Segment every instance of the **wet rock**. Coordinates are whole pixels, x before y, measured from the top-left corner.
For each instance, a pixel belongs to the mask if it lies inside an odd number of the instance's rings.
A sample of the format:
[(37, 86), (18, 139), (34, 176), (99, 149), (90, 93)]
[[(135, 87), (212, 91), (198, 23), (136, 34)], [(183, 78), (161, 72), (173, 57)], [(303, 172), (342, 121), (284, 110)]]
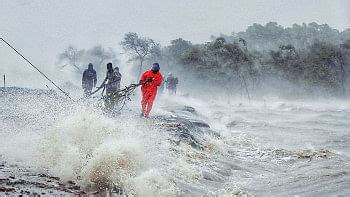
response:
[(71, 180), (67, 181), (68, 184), (72, 184), (75, 185), (75, 182)]
[(0, 186), (0, 192), (12, 192), (16, 190), (13, 188), (8, 187)]
[(341, 176), (345, 176), (349, 174), (349, 173), (345, 171), (340, 171), (342, 172), (336, 172), (338, 173), (323, 175), (327, 177), (331, 177), (335, 178)]
[(330, 158), (335, 155), (335, 154), (329, 151), (324, 149), (320, 149), (320, 150), (313, 151), (309, 150), (305, 150), (301, 151), (296, 154), (298, 157), (299, 158), (303, 159), (304, 158)]
[(226, 127), (230, 128), (234, 127), (239, 123), (235, 121), (231, 121), (233, 122), (228, 122), (230, 123), (226, 124)]
[(211, 181), (219, 182), (223, 182), (224, 180), (224, 179), (214, 174), (207, 172), (203, 172), (202, 175), (204, 179)]
[(236, 191), (232, 193), (232, 196), (235, 197), (249, 197), (254, 196), (246, 192), (242, 191)]
[(23, 185), (28, 184), (28, 182), (22, 179), (18, 179), (20, 180), (7, 180), (9, 181), (5, 184), (9, 185), (13, 185), (11, 186), (18, 185)]
[[(17, 165), (5, 164), (5, 170), (0, 170), (1, 176), (7, 177), (9, 178), (0, 178), (0, 196), (3, 196), (3, 194), (15, 196), (20, 196), (18, 195), (27, 196), (34, 196), (34, 192), (38, 196), (44, 196), (49, 194), (56, 196), (69, 196), (70, 194), (79, 195), (81, 194), (80, 187), (70, 184), (64, 183), (60, 183), (57, 177), (53, 177), (41, 172), (37, 172), (36, 169), (28, 169), (22, 166)], [(58, 185), (61, 184), (61, 186)]]
[(207, 123), (199, 121), (191, 121), (191, 123), (198, 127), (203, 127), (210, 128), (210, 127)]
[(21, 190), (20, 193), (23, 194), (29, 195), (31, 193), (28, 191)]
[(174, 135), (175, 138), (168, 139), (178, 146), (182, 142), (187, 144), (194, 148), (202, 150), (205, 149), (204, 143), (205, 145), (204, 136), (205, 134), (214, 136), (219, 137), (220, 135), (214, 131), (210, 129), (210, 126), (206, 123), (200, 120), (190, 119), (182, 117), (175, 117), (161, 116), (155, 117), (157, 126), (163, 127), (165, 131), (166, 131)]
[(190, 106), (184, 106), (183, 110), (186, 111), (193, 113), (197, 113), (196, 112), (195, 108), (194, 108)]
[(299, 159), (310, 159), (308, 160), (320, 158), (327, 159), (328, 159), (333, 157), (337, 155), (333, 153), (328, 150), (323, 149), (315, 150), (305, 150), (291, 151), (283, 149), (277, 149), (272, 151), (273, 154), (278, 157), (291, 157)]
[(72, 186), (70, 186), (69, 189), (76, 190), (80, 190), (80, 186), (76, 185)]
[(50, 176), (46, 174), (42, 173), (37, 176), (42, 177), (43, 177), (56, 180), (59, 180), (59, 177)]

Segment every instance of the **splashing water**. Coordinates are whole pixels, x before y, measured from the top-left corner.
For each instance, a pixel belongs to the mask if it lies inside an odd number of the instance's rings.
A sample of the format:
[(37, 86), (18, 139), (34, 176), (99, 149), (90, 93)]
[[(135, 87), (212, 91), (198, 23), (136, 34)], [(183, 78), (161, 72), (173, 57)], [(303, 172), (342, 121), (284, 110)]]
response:
[(158, 196), (207, 195), (211, 196), (287, 195), (326, 195), (349, 194), (350, 170), (348, 133), (350, 114), (350, 106), (346, 105), (333, 106), (325, 104), (291, 103), (271, 102), (270, 107), (259, 103), (230, 105), (218, 102), (214, 105), (197, 99), (179, 97), (175, 99), (164, 97), (158, 101), (152, 119), (142, 119), (138, 117), (136, 105), (132, 105), (118, 117), (110, 117), (94, 105), (94, 100), (83, 103), (71, 103), (51, 93), (32, 91), (17, 90), (1, 97), (2, 122), (0, 153), (2, 161), (23, 167), (30, 166), (40, 171), (47, 170), (50, 175), (59, 177), (62, 184), (72, 181), (78, 184), (85, 191), (115, 188), (129, 195), (148, 196)]

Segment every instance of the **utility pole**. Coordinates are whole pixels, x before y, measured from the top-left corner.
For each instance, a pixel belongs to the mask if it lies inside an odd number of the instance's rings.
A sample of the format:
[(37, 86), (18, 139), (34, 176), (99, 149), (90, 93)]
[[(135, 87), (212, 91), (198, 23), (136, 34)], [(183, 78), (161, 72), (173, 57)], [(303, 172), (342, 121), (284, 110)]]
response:
[(4, 73), (3, 78), (3, 87), (6, 88), (6, 77)]

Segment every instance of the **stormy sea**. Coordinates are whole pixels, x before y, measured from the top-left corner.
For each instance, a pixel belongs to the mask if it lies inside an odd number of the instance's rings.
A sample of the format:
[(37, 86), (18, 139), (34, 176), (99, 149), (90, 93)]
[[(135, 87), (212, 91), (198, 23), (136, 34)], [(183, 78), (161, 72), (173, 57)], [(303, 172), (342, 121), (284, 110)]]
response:
[(90, 98), (76, 102), (65, 98), (53, 91), (47, 90), (16, 88), (0, 88), (0, 195), (58, 195), (73, 196), (77, 195), (96, 196), (295, 196), (350, 196), (350, 103), (340, 100), (311, 101), (268, 98), (247, 102), (236, 99), (218, 99), (205, 97), (197, 98), (186, 95), (169, 96), (164, 94), (158, 97), (150, 118), (140, 118), (139, 99), (137, 94), (120, 113), (113, 116), (103, 111), (99, 98)]

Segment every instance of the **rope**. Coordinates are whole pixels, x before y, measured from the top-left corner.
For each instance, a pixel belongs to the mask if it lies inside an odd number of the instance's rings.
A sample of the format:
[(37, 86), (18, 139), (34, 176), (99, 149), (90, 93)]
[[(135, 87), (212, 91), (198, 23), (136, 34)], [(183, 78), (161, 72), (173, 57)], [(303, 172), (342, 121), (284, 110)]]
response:
[(104, 88), (104, 84), (103, 84), (95, 90), (88, 94), (90, 96), (96, 93), (103, 88)]
[[(141, 85), (141, 83), (137, 84), (130, 84), (129, 86), (125, 86), (125, 88), (113, 93), (110, 95), (103, 95), (103, 94), (105, 90), (105, 84), (103, 83), (102, 82), (101, 86), (97, 87), (97, 89), (93, 91), (89, 94), (86, 96), (92, 96), (92, 95), (97, 93), (98, 92), (102, 89), (101, 95), (103, 96), (99, 99), (98, 99), (99, 101), (109, 99), (106, 97), (115, 97), (115, 98), (111, 98), (114, 99), (116, 98), (118, 100), (118, 106), (122, 106), (116, 111), (119, 112), (126, 106), (127, 100), (131, 101), (130, 97), (133, 93), (135, 89)], [(86, 98), (87, 97), (83, 97), (79, 99), (76, 101), (78, 102)], [(147, 81), (143, 84), (145, 84), (150, 81)]]
[(5, 40), (2, 38), (0, 38), (0, 40), (1, 40), (6, 44), (20, 56), (28, 63), (34, 68), (49, 81), (58, 89), (66, 96), (70, 99), (73, 100), (69, 95), (68, 93), (63, 90), (50, 79), (41, 71), (26, 58), (10, 44)]

